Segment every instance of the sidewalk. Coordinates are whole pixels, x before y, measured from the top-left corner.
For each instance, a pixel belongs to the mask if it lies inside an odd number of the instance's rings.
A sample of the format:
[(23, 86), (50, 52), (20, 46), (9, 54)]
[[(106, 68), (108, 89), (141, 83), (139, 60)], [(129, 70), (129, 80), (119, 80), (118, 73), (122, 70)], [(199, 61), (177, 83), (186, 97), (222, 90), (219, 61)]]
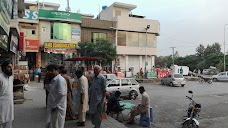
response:
[[(43, 84), (41, 83), (31, 82), (28, 88), (26, 89), (29, 91), (25, 91), (25, 97), (26, 99), (24, 103), (22, 104), (16, 104), (15, 107), (15, 118), (13, 124), (13, 128), (45, 128), (46, 109), (45, 106), (45, 91), (43, 88)], [(126, 128), (126, 126), (125, 125), (120, 123), (114, 119), (108, 116), (108, 118), (102, 121), (102, 128)], [(73, 128), (77, 127), (76, 124), (77, 120), (73, 120), (75, 121), (66, 121), (65, 124), (65, 128)], [(87, 119), (85, 128), (92, 128), (94, 127), (89, 119)]]

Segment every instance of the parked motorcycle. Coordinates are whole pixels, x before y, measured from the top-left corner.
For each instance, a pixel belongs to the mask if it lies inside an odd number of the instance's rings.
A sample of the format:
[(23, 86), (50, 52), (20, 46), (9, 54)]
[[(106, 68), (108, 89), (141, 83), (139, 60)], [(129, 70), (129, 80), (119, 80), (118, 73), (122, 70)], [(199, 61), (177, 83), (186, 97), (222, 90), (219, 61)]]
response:
[(207, 83), (211, 84), (212, 82), (212, 78), (210, 77), (204, 77), (200, 76), (199, 83), (201, 83), (201, 84), (205, 82), (206, 83)]
[(193, 92), (191, 91), (187, 91), (192, 95), (191, 97), (187, 96), (185, 97), (190, 100), (190, 104), (189, 105), (188, 110), (186, 110), (187, 114), (188, 115), (184, 117), (187, 117), (185, 118), (183, 123), (182, 124), (182, 128), (197, 128), (199, 127), (199, 123), (197, 119), (195, 118), (198, 117), (199, 117), (199, 113), (201, 110), (201, 104), (196, 103), (193, 99)]

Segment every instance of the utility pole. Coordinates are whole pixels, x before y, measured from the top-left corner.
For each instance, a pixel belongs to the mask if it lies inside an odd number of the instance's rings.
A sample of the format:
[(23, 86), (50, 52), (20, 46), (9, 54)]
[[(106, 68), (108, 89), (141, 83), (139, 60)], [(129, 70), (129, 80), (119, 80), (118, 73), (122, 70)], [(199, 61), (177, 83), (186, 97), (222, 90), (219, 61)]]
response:
[(69, 4), (69, 0), (67, 0), (67, 6), (65, 10), (68, 12), (72, 11), (71, 10)]
[(225, 44), (226, 40), (226, 27), (228, 24), (225, 24), (224, 27), (224, 73), (226, 70), (226, 56), (225, 58), (226, 54), (226, 50), (225, 48), (226, 42)]
[(173, 52), (172, 56), (173, 66), (174, 64), (174, 48), (177, 48), (175, 47), (169, 47), (172, 48), (172, 52)]

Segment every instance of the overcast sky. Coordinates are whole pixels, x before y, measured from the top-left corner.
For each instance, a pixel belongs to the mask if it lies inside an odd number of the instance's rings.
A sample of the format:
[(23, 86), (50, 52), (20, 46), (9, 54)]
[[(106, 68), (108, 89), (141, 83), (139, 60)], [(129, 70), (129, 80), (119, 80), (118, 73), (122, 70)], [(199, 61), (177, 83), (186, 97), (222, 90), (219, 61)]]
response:
[[(222, 52), (224, 47), (223, 43), (224, 37), (224, 25), (228, 23), (228, 0), (70, 0), (70, 5), (72, 12), (77, 12), (78, 9), (82, 13), (89, 14), (93, 14), (95, 17), (99, 12), (99, 7), (106, 5), (108, 6), (115, 2), (121, 2), (126, 3), (133, 4), (137, 5), (137, 8), (133, 10), (133, 14), (143, 15), (147, 17), (145, 18), (159, 20), (160, 24), (161, 32), (157, 42), (157, 55), (161, 56), (168, 55), (172, 55), (172, 49), (169, 47), (176, 47), (174, 51), (178, 51), (179, 55), (182, 56), (194, 54), (196, 48), (200, 43), (205, 45), (211, 44), (215, 42), (219, 42), (222, 46)], [(67, 0), (43, 0), (46, 2), (53, 2), (61, 4), (60, 9), (64, 11), (67, 5)], [(228, 24), (227, 27), (227, 36), (226, 42), (228, 43)], [(225, 46), (227, 50), (228, 49), (228, 45)], [(42, 2), (42, 0), (39, 1)]]

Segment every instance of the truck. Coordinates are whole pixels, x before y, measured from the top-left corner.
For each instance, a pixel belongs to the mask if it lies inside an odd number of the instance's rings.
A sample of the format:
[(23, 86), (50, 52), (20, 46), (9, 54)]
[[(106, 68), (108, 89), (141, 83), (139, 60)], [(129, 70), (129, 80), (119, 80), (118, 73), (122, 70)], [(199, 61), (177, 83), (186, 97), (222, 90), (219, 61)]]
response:
[(171, 72), (174, 74), (180, 74), (180, 70), (182, 67), (183, 71), (183, 75), (186, 76), (189, 74), (189, 67), (188, 66), (184, 66), (172, 65), (171, 67), (170, 65)]

